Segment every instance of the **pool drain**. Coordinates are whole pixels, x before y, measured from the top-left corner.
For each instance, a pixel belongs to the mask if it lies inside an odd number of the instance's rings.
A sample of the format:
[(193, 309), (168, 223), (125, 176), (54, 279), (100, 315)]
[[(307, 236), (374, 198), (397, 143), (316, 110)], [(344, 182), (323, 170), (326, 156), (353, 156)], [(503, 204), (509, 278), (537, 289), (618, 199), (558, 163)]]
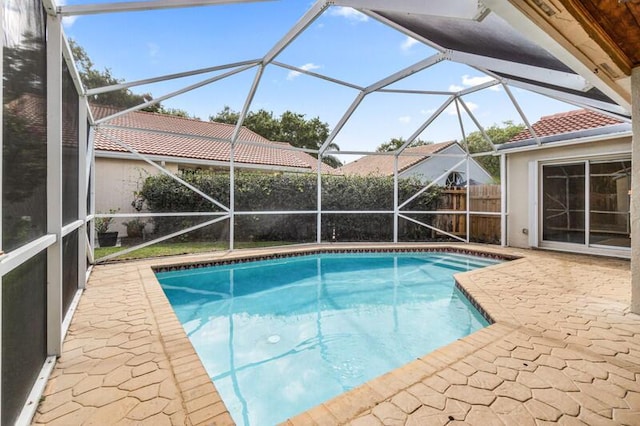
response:
[(272, 344), (278, 343), (281, 339), (282, 338), (278, 335), (272, 335), (268, 337), (267, 341)]

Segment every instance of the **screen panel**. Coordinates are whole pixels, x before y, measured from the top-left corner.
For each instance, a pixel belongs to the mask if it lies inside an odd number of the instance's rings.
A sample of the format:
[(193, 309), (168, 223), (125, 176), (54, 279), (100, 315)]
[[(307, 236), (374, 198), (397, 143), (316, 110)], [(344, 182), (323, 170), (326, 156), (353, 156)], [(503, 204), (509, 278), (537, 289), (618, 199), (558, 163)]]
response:
[(46, 105), (46, 51), (45, 47), (46, 21), (40, 0), (7, 0), (3, 2), (4, 17), (12, 24), (4, 26), (3, 51), (3, 138), (2, 239), (4, 252), (9, 251), (38, 238), (46, 233), (46, 168), (47, 164)]
[(46, 359), (46, 336), (47, 320), (46, 315), (47, 283), (46, 278), (47, 262), (46, 251), (44, 251), (2, 277), (2, 405), (1, 424), (6, 425), (13, 424), (19, 413)]

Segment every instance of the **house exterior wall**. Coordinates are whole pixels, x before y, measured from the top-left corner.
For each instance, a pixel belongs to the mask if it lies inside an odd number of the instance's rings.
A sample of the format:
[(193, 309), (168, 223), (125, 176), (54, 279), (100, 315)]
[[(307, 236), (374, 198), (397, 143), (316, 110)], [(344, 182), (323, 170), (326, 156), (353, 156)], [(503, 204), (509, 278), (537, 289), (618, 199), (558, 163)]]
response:
[[(626, 137), (597, 142), (579, 144), (561, 147), (540, 149), (507, 154), (507, 244), (512, 247), (526, 248), (530, 247), (529, 239), (530, 217), (533, 213), (533, 208), (530, 204), (532, 193), (535, 187), (535, 182), (530, 182), (529, 171), (529, 163), (537, 161), (542, 162), (549, 162), (569, 160), (580, 160), (596, 158), (603, 158), (607, 156), (622, 153), (631, 153), (631, 137)], [(535, 197), (539, 199), (539, 194)]]
[[(139, 190), (146, 176), (159, 174), (160, 171), (147, 163), (139, 160), (107, 158), (96, 156), (95, 165), (95, 213), (107, 213), (112, 209), (118, 210), (119, 214), (134, 213), (135, 211), (131, 204), (134, 198), (134, 192)], [(118, 231), (120, 236), (126, 236), (126, 228), (119, 222), (126, 222), (129, 218), (125, 218), (121, 221), (115, 221), (109, 231)], [(163, 166), (175, 174), (178, 170), (178, 163), (167, 163)]]
[[(453, 145), (402, 172), (399, 176), (404, 178), (413, 177), (419, 178), (423, 181), (433, 181), (459, 162), (464, 157), (448, 157), (437, 154), (457, 154), (464, 155), (465, 151), (459, 145)], [(469, 171), (472, 180), (482, 184), (488, 184), (493, 183), (493, 179), (475, 160), (471, 159), (469, 166)], [(460, 173), (466, 182), (467, 169), (466, 162), (464, 162), (448, 172), (456, 172)], [(442, 185), (446, 184), (446, 179), (449, 173), (447, 173), (440, 179), (435, 184)]]

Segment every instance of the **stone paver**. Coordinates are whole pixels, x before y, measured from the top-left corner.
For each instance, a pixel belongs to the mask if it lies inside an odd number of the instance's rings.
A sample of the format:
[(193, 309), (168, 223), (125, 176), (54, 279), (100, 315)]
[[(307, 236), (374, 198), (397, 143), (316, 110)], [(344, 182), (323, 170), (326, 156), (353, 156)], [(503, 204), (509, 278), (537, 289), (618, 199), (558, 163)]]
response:
[[(597, 424), (640, 424), (640, 316), (629, 313), (630, 281), (629, 261), (587, 256), (459, 244), (460, 249), (500, 253), (522, 258), (455, 276), (459, 285), (495, 321), (492, 325), (365, 384), (289, 420), (287, 424), (422, 425), (426, 424), (531, 425), (555, 422), (562, 425)], [(224, 257), (249, 256), (266, 252), (256, 250), (211, 254), (95, 267), (66, 336), (62, 354), (50, 378), (33, 424), (234, 424), (208, 377), (154, 277), (150, 265), (196, 263)], [(304, 251), (310, 248), (286, 248), (265, 251)]]

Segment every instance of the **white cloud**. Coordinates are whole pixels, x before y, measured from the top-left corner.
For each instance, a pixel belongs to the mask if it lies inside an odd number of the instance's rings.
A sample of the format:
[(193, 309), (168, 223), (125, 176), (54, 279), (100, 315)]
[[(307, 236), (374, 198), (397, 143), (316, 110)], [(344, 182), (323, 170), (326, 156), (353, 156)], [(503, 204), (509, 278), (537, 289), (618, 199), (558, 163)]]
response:
[(453, 92), (458, 92), (464, 89), (464, 87), (457, 85), (453, 84), (449, 86), (448, 91)]
[(407, 38), (403, 41), (401, 45), (401, 49), (404, 51), (407, 51), (411, 49), (411, 47), (420, 42), (417, 40), (411, 37), (407, 36)]
[(407, 124), (408, 123), (411, 121), (411, 117), (409, 116), (402, 116), (398, 118), (398, 120), (399, 122)]
[(420, 111), (421, 114), (426, 115), (431, 115), (437, 110), (435, 109), (424, 109)]
[(157, 57), (160, 51), (160, 46), (157, 44), (152, 42), (148, 42), (150, 43), (147, 43), (148, 53), (151, 58), (153, 58)]
[[(312, 63), (308, 63), (298, 67), (306, 71), (309, 71), (321, 68), (321, 66)], [(286, 79), (288, 80), (292, 80), (296, 78), (301, 75), (301, 72), (291, 70), (287, 75)]]
[[(75, 22), (78, 18), (80, 16), (74, 15), (72, 16), (66, 16), (62, 18), (62, 23), (64, 28), (68, 28), (72, 27)], [(56, 6), (62, 6), (66, 5), (67, 1), (65, 0), (58, 0), (56, 4), (58, 5)]]
[(332, 16), (336, 16), (343, 17), (353, 22), (365, 22), (369, 20), (368, 16), (367, 16), (360, 12), (352, 8), (348, 7), (336, 6), (338, 7), (332, 7), (328, 13)]
[[(465, 86), (470, 87), (482, 84), (491, 81), (496, 80), (492, 77), (488, 76), (476, 76), (462, 75), (462, 84)], [(491, 87), (490, 86), (490, 90), (499, 91), (501, 86), (495, 85)]]
[[(452, 102), (445, 110), (446, 113), (450, 115), (456, 116), (457, 112), (455, 103)], [(478, 105), (474, 103), (469, 101), (465, 101), (465, 103), (468, 108), (471, 112), (473, 112), (477, 110), (479, 106)], [(465, 114), (466, 112), (464, 108), (465, 107), (460, 106), (460, 110), (461, 114)]]

